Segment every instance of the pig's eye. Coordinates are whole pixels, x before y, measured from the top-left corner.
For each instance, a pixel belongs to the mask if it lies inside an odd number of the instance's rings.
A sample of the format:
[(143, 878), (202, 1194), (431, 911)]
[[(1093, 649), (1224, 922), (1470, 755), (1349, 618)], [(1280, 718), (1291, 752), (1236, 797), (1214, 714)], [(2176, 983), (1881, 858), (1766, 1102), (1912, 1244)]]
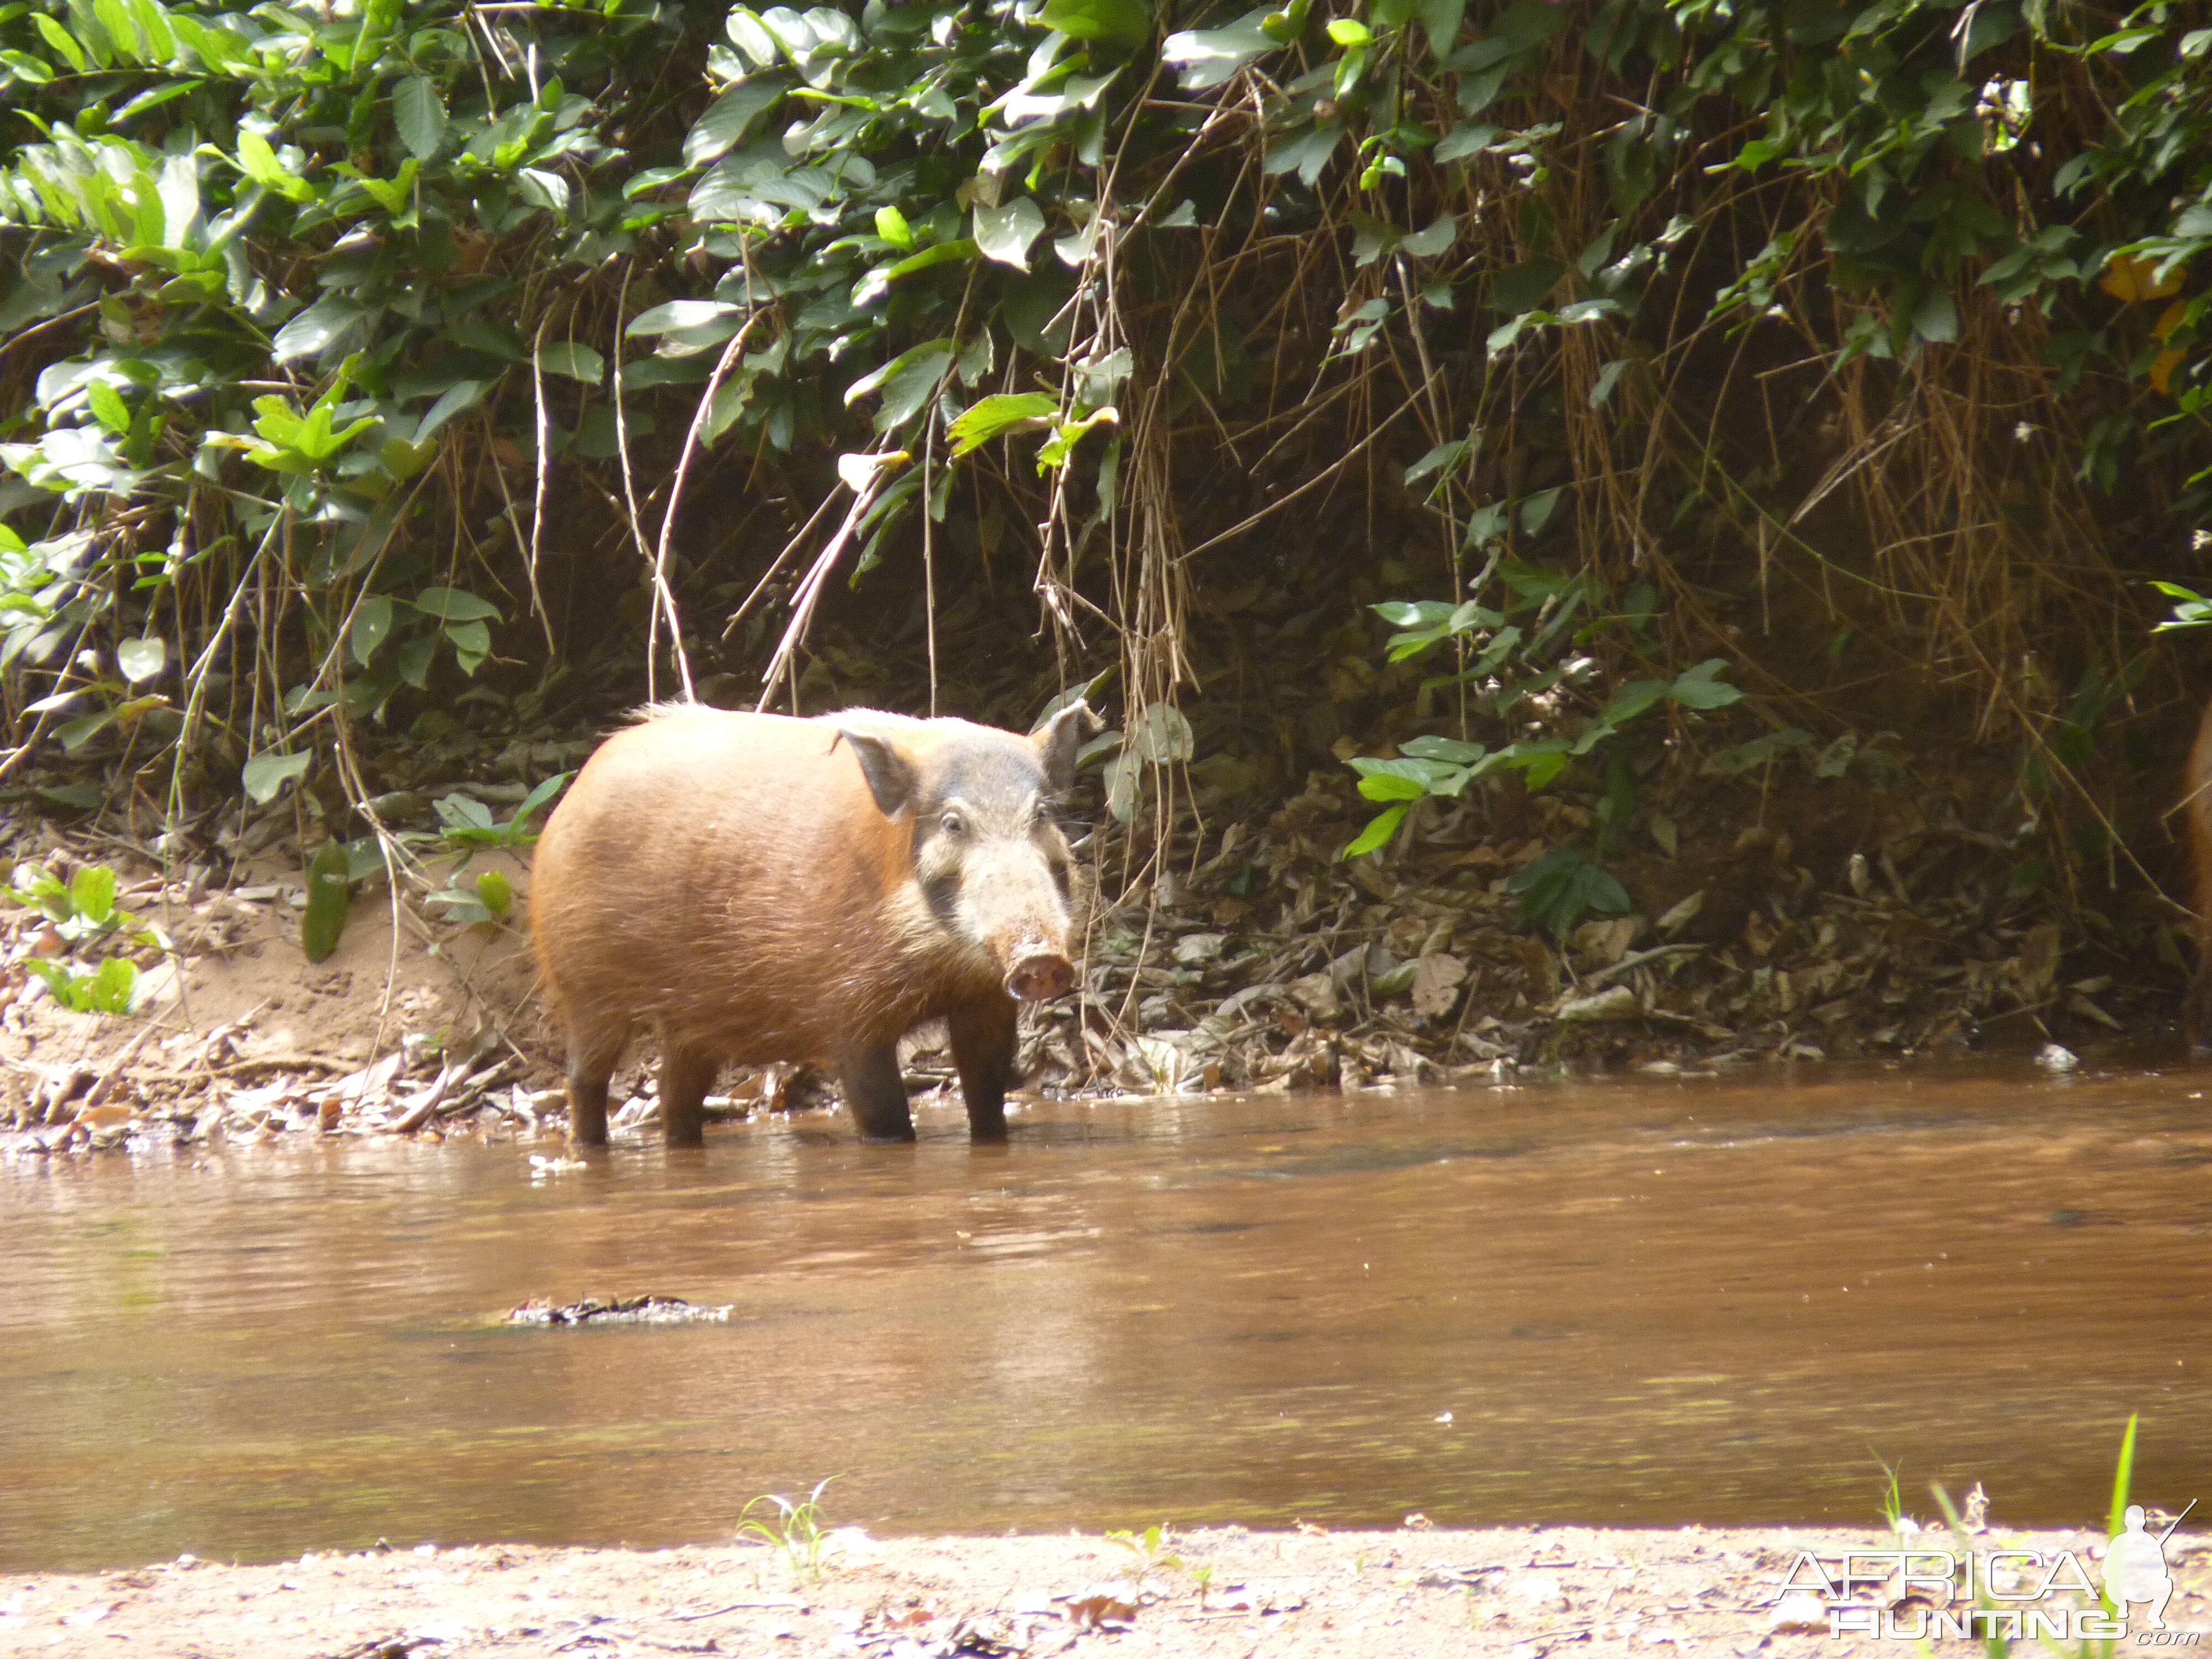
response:
[(960, 814), (956, 811), (947, 811), (940, 817), (940, 827), (943, 832), (950, 836), (957, 836), (963, 833), (965, 824)]

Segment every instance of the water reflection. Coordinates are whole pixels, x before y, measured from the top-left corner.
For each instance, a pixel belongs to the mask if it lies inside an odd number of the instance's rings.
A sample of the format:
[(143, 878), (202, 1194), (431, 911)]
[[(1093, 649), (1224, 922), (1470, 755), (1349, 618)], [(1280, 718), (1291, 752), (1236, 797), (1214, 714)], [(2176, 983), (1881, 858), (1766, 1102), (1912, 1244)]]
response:
[[(726, 1535), (746, 1498), (832, 1475), (831, 1516), (891, 1532), (1145, 1524), (1154, 1520), (1389, 1524), (1415, 1509), (1440, 1522), (1868, 1521), (1878, 1513), (1874, 1455), (1904, 1463), (1908, 1494), (1983, 1481), (2004, 1521), (2075, 1522), (2101, 1510), (2120, 1419), (2145, 1413), (2138, 1486), (2155, 1502), (2212, 1490), (2201, 1333), (2212, 1290), (2212, 1130), (2183, 1080), (2139, 1075), (2066, 1084), (1990, 1068), (1436, 1093), (1048, 1106), (1020, 1115), (1009, 1146), (971, 1147), (957, 1109), (926, 1116), (918, 1147), (860, 1148), (832, 1121), (718, 1130), (702, 1155), (635, 1147), (533, 1185), (526, 1148), (355, 1142), (11, 1167), (0, 1173), (0, 1234), (17, 1269), (0, 1319), (2, 1566), (91, 1566), (193, 1552), (252, 1559), (389, 1537), (651, 1543)], [(728, 1326), (578, 1331), (500, 1328), (493, 1316), (523, 1298), (649, 1291), (737, 1305)]]

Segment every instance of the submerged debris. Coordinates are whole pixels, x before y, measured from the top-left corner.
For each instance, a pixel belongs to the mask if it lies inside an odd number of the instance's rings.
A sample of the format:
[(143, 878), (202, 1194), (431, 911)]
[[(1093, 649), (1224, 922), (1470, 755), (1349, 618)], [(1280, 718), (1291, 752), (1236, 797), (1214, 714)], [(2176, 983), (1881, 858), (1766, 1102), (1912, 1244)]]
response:
[(711, 1306), (695, 1304), (681, 1297), (644, 1295), (606, 1300), (586, 1298), (559, 1307), (540, 1299), (518, 1305), (507, 1315), (505, 1323), (561, 1327), (589, 1324), (664, 1324), (728, 1322), (734, 1304)]

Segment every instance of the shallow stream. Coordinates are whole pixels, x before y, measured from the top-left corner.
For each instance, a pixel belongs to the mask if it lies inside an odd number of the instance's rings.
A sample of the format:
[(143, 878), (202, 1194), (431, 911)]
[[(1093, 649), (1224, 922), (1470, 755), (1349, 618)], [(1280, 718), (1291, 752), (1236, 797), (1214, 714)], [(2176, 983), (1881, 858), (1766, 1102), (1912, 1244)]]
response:
[[(1907, 1508), (1929, 1516), (1928, 1481), (1984, 1486), (2002, 1522), (2073, 1524), (2103, 1514), (2121, 1422), (2143, 1414), (2137, 1495), (2174, 1510), (2212, 1486), (2212, 1079), (2137, 1073), (2055, 1082), (2021, 1065), (1872, 1069), (1428, 1092), (1047, 1104), (1018, 1113), (1009, 1146), (971, 1148), (958, 1108), (922, 1111), (916, 1147), (862, 1148), (837, 1116), (712, 1128), (704, 1153), (621, 1145), (583, 1169), (533, 1178), (530, 1146), (340, 1140), (0, 1165), (0, 1247), (14, 1266), (0, 1320), (0, 1569), (115, 1566), (178, 1554), (266, 1560), (314, 1548), (500, 1540), (645, 1545), (728, 1538), (747, 1499), (830, 1477), (828, 1522), (906, 1533), (1239, 1522), (1394, 1525), (1415, 1510), (1438, 1524), (1878, 1522), (1882, 1460), (1900, 1467)], [(735, 1306), (726, 1325), (577, 1329), (503, 1327), (511, 1304), (645, 1291)]]

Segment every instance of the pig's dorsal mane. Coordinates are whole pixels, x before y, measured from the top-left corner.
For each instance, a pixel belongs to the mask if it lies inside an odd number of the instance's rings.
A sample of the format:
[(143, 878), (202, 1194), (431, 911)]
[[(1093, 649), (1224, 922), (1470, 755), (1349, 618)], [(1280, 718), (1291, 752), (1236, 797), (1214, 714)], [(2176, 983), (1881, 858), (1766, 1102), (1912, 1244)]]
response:
[(729, 712), (703, 702), (679, 698), (659, 700), (638, 706), (628, 711), (623, 719), (629, 724), (643, 725), (665, 719), (690, 715), (718, 714)]
[(862, 732), (884, 732), (900, 735), (909, 734), (935, 723), (918, 717), (866, 708), (851, 708), (812, 717), (816, 723), (832, 727), (848, 727)]

